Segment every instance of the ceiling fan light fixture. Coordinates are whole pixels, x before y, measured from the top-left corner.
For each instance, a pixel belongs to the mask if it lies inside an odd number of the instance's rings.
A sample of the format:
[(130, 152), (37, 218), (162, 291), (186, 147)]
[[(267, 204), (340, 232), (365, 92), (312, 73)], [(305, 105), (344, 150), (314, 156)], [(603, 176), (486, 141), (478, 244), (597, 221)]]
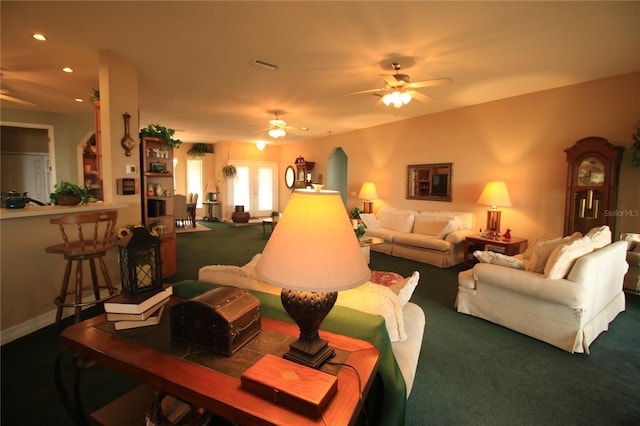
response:
[(286, 132), (284, 129), (277, 127), (275, 128), (271, 128), (268, 132), (269, 136), (276, 139), (282, 137), (286, 136)]
[(399, 108), (409, 103), (412, 98), (410, 94), (405, 92), (397, 91), (393, 91), (393, 92), (385, 95), (382, 99), (386, 106), (392, 105), (397, 108)]

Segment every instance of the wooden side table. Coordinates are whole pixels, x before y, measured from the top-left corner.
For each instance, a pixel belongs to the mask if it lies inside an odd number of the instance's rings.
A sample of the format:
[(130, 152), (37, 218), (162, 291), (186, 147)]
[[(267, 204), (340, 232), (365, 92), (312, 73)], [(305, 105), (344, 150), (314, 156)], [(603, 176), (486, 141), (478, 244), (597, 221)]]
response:
[[(66, 328), (61, 335), (62, 345), (108, 367), (144, 382), (187, 403), (229, 420), (235, 424), (268, 425), (326, 425), (347, 426), (355, 423), (378, 370), (379, 351), (368, 342), (320, 330), (320, 337), (328, 341), (345, 363), (353, 366), (358, 373), (349, 368), (325, 365), (327, 372), (338, 377), (338, 390), (319, 418), (312, 418), (249, 392), (241, 388), (240, 375), (244, 370), (237, 363), (246, 362), (253, 356), (261, 357), (254, 347), (248, 350), (242, 360), (228, 362), (234, 358), (210, 353), (190, 353), (188, 345), (171, 343), (169, 329), (169, 315), (164, 316), (160, 325), (147, 328), (114, 332), (103, 314)], [(296, 325), (262, 317), (262, 332), (255, 339), (270, 331), (270, 336), (264, 341), (271, 345), (275, 342), (282, 353), (289, 345), (280, 343), (274, 336), (282, 335), (285, 343), (298, 337), (300, 331)], [(221, 367), (215, 367), (213, 358), (217, 357)], [(173, 296), (168, 305), (177, 303), (178, 299)]]
[(473, 252), (477, 250), (486, 250), (499, 252), (508, 256), (512, 256), (523, 252), (527, 248), (528, 240), (524, 238), (516, 237), (511, 237), (508, 241), (501, 237), (498, 239), (492, 239), (478, 235), (474, 236), (467, 236), (465, 240), (464, 253), (465, 257), (464, 264), (470, 267), (474, 265), (477, 261), (473, 255)]

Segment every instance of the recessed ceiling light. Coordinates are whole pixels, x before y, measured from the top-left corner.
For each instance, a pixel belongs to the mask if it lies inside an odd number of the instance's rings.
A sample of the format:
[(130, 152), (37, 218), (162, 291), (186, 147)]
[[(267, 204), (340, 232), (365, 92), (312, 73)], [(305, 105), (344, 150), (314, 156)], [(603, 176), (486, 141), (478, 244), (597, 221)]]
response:
[(72, 73), (75, 71), (70, 67), (63, 67), (62, 70), (63, 71), (67, 73)]
[(75, 98), (75, 101), (79, 103), (83, 103), (85, 101), (81, 98)]
[(45, 35), (38, 33), (36, 33), (31, 36), (36, 40), (41, 41), (46, 41), (47, 39)]

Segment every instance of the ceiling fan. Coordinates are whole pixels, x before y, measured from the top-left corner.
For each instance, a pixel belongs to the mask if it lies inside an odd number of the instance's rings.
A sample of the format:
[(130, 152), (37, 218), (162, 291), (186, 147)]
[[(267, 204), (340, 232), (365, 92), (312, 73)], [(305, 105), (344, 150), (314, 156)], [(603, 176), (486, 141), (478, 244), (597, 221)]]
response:
[[(424, 102), (434, 100), (429, 96), (415, 90), (416, 89), (453, 83), (452, 79), (448, 78), (433, 79), (414, 82), (410, 82), (410, 75), (400, 73), (401, 67), (401, 62), (392, 62), (392, 67), (396, 74), (391, 74), (381, 75), (384, 77), (393, 77), (391, 78), (385, 78), (385, 87), (372, 89), (363, 90), (345, 94), (346, 96), (351, 95), (371, 93), (378, 96), (382, 96), (382, 101), (387, 105), (392, 105), (398, 108), (409, 103), (413, 97)], [(388, 93), (383, 95), (384, 91)]]
[(275, 139), (286, 136), (288, 130), (299, 130), (308, 131), (309, 129), (305, 127), (296, 127), (288, 126), (286, 122), (280, 118), (281, 111), (276, 110), (268, 112), (274, 114), (274, 119), (269, 121), (269, 126), (265, 128), (256, 131), (256, 133), (267, 131), (269, 136)]

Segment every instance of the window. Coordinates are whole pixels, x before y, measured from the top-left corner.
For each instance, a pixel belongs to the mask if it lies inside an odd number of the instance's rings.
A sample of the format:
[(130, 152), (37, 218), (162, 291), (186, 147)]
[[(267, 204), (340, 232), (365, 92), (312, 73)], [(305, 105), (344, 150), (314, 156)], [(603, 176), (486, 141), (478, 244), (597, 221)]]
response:
[(203, 167), (202, 160), (198, 159), (187, 159), (187, 193), (199, 194), (198, 198), (197, 207), (202, 207), (202, 202), (204, 198), (203, 189), (204, 189), (203, 182)]

